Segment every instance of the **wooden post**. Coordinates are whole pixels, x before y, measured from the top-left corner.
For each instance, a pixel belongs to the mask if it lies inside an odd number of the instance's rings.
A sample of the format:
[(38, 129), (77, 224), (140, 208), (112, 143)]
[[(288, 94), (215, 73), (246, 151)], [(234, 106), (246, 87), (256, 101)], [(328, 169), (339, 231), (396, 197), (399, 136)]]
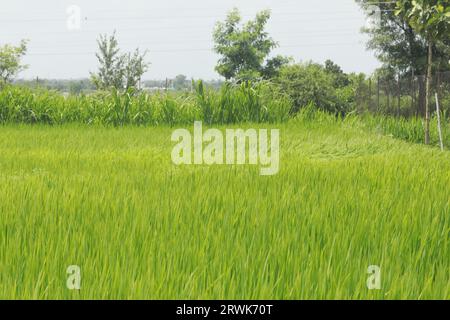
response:
[(441, 125), (440, 113), (440, 109), (439, 104), (437, 91), (435, 94), (436, 104), (437, 118), (438, 126), (438, 130), (440, 143), (440, 147), (443, 152), (444, 150), (444, 148), (443, 139)]

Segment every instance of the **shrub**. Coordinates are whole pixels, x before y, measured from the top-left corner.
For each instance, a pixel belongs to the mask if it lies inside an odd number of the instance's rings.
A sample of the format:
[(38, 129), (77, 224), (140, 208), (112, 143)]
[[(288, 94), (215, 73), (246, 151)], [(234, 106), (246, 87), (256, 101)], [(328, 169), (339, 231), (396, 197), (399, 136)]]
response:
[(332, 77), (325, 71), (321, 65), (312, 63), (308, 63), (304, 64), (296, 64), (283, 67), (277, 80), (277, 82), (280, 86), (281, 90), (289, 95), (293, 102), (293, 108), (290, 113), (295, 114), (302, 108), (312, 103), (323, 110), (331, 111), (333, 107), (334, 93)]

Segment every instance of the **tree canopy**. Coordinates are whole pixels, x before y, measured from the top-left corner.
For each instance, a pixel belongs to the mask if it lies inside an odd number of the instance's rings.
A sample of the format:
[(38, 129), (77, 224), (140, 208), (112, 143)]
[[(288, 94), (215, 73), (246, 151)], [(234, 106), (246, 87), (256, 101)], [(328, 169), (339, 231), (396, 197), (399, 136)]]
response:
[(22, 64), (21, 60), (27, 51), (27, 41), (23, 39), (18, 46), (14, 46), (7, 44), (1, 47), (0, 48), (0, 82), (3, 83), (11, 82), (17, 75), (19, 73), (27, 68), (27, 65)]
[(111, 88), (122, 89), (126, 90), (133, 87), (137, 87), (143, 74), (148, 70), (150, 64), (145, 61), (146, 52), (142, 53), (137, 49), (132, 53), (121, 54), (115, 34), (115, 33), (109, 37), (106, 35), (101, 35), (98, 41), (99, 52), (96, 55), (100, 65), (97, 73), (91, 73), (91, 78), (96, 87), (103, 90)]
[[(412, 73), (422, 75), (426, 73), (427, 65), (427, 55), (428, 45), (424, 36), (414, 30), (414, 28), (403, 15), (396, 14), (396, 4), (390, 0), (376, 1), (380, 11), (380, 21), (378, 21), (370, 27), (363, 28), (363, 32), (369, 35), (370, 39), (367, 45), (368, 49), (374, 50), (378, 59), (383, 63), (383, 73), (387, 75), (395, 73), (398, 74)], [(441, 71), (450, 70), (448, 62), (450, 59), (450, 38), (447, 33), (447, 37), (444, 37), (433, 44), (434, 66)], [(374, 3), (370, 0), (355, 0), (361, 7), (366, 9)], [(405, 1), (411, 5), (414, 1)], [(448, 2), (448, 0), (442, 2)]]
[(228, 80), (248, 80), (262, 78), (271, 78), (275, 76), (282, 65), (288, 62), (287, 58), (280, 56), (268, 58), (272, 50), (278, 46), (277, 42), (265, 31), (267, 23), (270, 18), (270, 11), (266, 10), (257, 14), (255, 19), (243, 24), (241, 15), (237, 9), (233, 9), (228, 15), (225, 21), (217, 23), (213, 34), (213, 38), (215, 43), (214, 50), (221, 56), (216, 67), (216, 71)]

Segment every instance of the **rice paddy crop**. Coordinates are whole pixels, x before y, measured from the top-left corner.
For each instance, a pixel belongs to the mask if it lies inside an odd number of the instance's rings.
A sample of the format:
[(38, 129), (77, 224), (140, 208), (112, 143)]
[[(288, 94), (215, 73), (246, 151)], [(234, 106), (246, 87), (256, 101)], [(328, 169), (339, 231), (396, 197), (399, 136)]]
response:
[[(424, 135), (425, 129), (424, 119), (414, 117), (412, 118), (376, 116), (365, 115), (363, 118), (366, 128), (372, 129), (373, 131), (381, 134), (390, 135), (395, 138), (400, 139), (414, 143), (424, 143)], [(431, 120), (430, 140), (432, 145), (438, 147), (439, 145), (438, 122), (435, 114)], [(450, 149), (450, 120), (447, 116), (441, 124), (444, 146), (448, 149)]]
[[(281, 128), (280, 174), (269, 177), (259, 176), (259, 168), (248, 166), (174, 166), (171, 161), (171, 127), (108, 127), (77, 125), (52, 126), (4, 125), (0, 129), (0, 299), (264, 299), (450, 299), (450, 193), (450, 152), (404, 142), (372, 132), (355, 121), (336, 121), (332, 118), (315, 114), (313, 122), (304, 115), (281, 125), (245, 125), (245, 127)], [(66, 287), (67, 269), (71, 264), (81, 267), (81, 290), (70, 290)], [(369, 265), (381, 266), (381, 290), (369, 290), (366, 285)], [(95, 104), (79, 116), (85, 119), (98, 108)], [(68, 111), (68, 119), (77, 116), (77, 110)], [(234, 113), (231, 108), (223, 115), (225, 120)]]

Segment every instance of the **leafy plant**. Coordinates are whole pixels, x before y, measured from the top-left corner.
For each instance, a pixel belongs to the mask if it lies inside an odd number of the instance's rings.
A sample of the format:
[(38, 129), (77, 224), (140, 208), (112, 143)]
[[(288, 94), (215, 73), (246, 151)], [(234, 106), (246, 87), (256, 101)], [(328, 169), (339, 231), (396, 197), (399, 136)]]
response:
[(268, 58), (271, 51), (279, 45), (272, 39), (265, 30), (267, 22), (270, 18), (270, 11), (266, 10), (258, 13), (255, 19), (249, 21), (245, 24), (241, 25), (242, 18), (238, 10), (234, 9), (228, 15), (226, 21), (217, 23), (213, 35), (215, 45), (214, 49), (220, 56), (216, 69), (217, 72), (228, 80), (233, 79), (237, 81), (249, 81), (264, 78), (272, 78), (276, 76), (281, 66), (287, 63), (290, 60), (281, 56), (277, 56), (273, 58)]
[(27, 51), (27, 40), (22, 40), (19, 46), (5, 45), (0, 48), (0, 86), (2, 86), (9, 82), (11, 82), (16, 75), (27, 68), (27, 65), (22, 64), (21, 60)]

